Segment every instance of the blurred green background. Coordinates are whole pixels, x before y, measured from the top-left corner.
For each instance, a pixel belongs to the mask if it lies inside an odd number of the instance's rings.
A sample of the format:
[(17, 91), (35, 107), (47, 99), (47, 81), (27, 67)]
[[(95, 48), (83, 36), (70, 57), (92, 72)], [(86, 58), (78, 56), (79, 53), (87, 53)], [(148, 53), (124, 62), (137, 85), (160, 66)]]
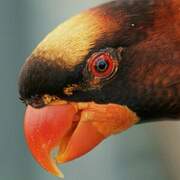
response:
[[(0, 158), (0, 180), (53, 180), (57, 179), (46, 172), (35, 162), (27, 148), (24, 138), (23, 131), (23, 116), (25, 108), (18, 99), (17, 84), (18, 74), (21, 66), (38, 42), (40, 42), (44, 36), (61, 22), (84, 9), (97, 5), (106, 1), (100, 0), (44, 0), (0, 0), (0, 92)], [(136, 126), (121, 134), (107, 139), (95, 149), (85, 156), (72, 162), (66, 164), (61, 167), (65, 175), (66, 180), (121, 180), (176, 180), (180, 180), (180, 122), (164, 122), (160, 123), (146, 124)]]

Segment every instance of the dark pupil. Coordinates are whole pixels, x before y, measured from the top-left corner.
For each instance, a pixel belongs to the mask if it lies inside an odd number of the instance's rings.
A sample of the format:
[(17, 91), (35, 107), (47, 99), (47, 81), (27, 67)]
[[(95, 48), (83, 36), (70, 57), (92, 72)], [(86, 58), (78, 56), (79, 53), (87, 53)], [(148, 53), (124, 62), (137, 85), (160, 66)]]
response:
[(108, 63), (103, 59), (99, 59), (96, 64), (96, 70), (100, 72), (102, 72), (106, 71), (108, 67)]

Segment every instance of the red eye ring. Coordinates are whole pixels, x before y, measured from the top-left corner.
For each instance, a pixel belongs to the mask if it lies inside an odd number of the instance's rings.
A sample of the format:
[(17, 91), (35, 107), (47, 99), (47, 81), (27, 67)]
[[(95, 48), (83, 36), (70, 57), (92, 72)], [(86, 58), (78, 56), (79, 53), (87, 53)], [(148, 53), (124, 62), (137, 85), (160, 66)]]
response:
[(103, 52), (102, 53), (98, 53), (91, 57), (88, 62), (88, 69), (89, 71), (94, 77), (99, 78), (108, 78), (112, 77), (112, 75), (116, 72), (117, 68), (117, 60), (115, 60), (111, 57), (109, 53)]

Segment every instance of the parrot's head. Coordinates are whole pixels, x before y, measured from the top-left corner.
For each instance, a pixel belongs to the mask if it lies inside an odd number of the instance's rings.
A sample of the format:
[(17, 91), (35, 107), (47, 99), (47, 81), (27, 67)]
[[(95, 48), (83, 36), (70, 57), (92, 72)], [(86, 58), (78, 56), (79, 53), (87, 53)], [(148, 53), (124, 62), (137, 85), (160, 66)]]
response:
[[(146, 71), (145, 66), (152, 67), (155, 60), (161, 56), (161, 44), (157, 39), (155, 35), (161, 27), (158, 23), (166, 15), (162, 8), (160, 13), (156, 8), (157, 4), (153, 1), (124, 1), (111, 2), (83, 12), (60, 25), (43, 40), (32, 53), (23, 66), (20, 74), (19, 83), (19, 91), (21, 99), (27, 104), (27, 108), (25, 116), (25, 134), (30, 150), (37, 161), (47, 170), (55, 175), (63, 176), (56, 166), (56, 162), (62, 163), (76, 158), (88, 152), (104, 139), (109, 136), (127, 129), (139, 121), (140, 117), (146, 119), (150, 114), (150, 108), (154, 107), (154, 113), (157, 109), (156, 103), (150, 102), (153, 96), (146, 97), (146, 89), (151, 82), (151, 77), (145, 82), (145, 77)], [(51, 157), (51, 152), (55, 147), (59, 147), (59, 151), (55, 157)], [(152, 74), (152, 78), (155, 78), (157, 69)], [(147, 64), (148, 59), (153, 59), (152, 63)]]

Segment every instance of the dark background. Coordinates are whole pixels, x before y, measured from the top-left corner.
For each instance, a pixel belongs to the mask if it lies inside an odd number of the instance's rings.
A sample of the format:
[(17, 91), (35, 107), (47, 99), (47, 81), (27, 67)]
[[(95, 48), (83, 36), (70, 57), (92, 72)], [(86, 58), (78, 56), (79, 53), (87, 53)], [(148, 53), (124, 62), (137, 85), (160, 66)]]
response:
[[(48, 32), (55, 28), (59, 23), (82, 10), (106, 1), (100, 0), (8, 0), (0, 0), (0, 91), (0, 180), (52, 180), (58, 179), (50, 175), (42, 169), (39, 166), (33, 159), (27, 148), (24, 138), (23, 131), (23, 116), (25, 108), (18, 99), (17, 82), (19, 70), (25, 59)], [(61, 167), (65, 175), (65, 180), (122, 180), (179, 180), (180, 178), (180, 122), (172, 123), (164, 122), (162, 123), (147, 124), (135, 126), (126, 132), (119, 135), (109, 138), (87, 155), (75, 161), (66, 164)]]

